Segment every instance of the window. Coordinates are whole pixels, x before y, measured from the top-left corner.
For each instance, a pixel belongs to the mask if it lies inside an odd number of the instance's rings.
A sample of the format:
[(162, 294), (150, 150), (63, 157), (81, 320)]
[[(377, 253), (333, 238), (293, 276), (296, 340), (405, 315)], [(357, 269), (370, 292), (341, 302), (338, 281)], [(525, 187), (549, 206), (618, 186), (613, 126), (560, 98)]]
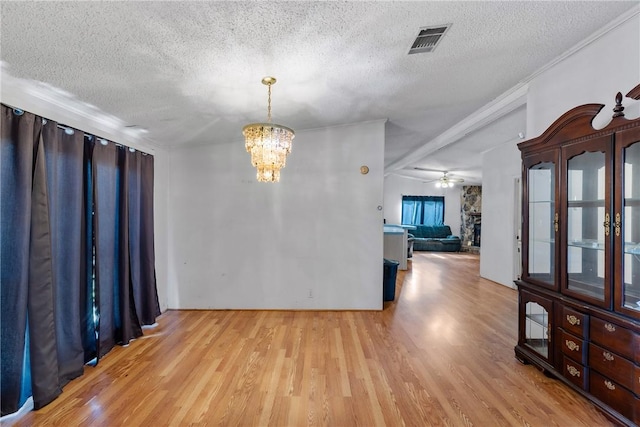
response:
[(409, 225), (428, 225), (432, 226), (439, 225), (443, 225), (444, 215), (444, 196), (402, 196), (402, 224)]

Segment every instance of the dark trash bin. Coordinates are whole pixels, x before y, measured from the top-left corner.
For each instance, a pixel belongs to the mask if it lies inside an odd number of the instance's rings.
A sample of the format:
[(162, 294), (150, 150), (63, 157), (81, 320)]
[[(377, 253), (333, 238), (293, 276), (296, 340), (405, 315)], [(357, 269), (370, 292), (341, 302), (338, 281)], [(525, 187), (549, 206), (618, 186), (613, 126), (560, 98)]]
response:
[(383, 301), (393, 301), (395, 297), (396, 279), (399, 262), (392, 260), (384, 259), (383, 287)]

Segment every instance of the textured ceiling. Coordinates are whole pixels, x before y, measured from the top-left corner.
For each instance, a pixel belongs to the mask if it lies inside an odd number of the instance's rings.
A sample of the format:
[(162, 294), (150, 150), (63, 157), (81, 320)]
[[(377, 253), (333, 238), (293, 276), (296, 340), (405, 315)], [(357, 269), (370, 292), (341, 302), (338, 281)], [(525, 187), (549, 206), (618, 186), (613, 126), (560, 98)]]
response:
[[(493, 2), (128, 2), (3, 2), (1, 6), (1, 56), (4, 72), (16, 78), (38, 81), (122, 120), (124, 124), (149, 131), (145, 137), (158, 146), (170, 147), (242, 141), (241, 130), (245, 123), (266, 120), (266, 87), (259, 82), (265, 75), (277, 76), (278, 82), (273, 88), (273, 120), (298, 130), (388, 118), (385, 165), (395, 164), (455, 125), (615, 18), (637, 5), (638, 1)], [(464, 138), (400, 169), (412, 170), (414, 166), (457, 171), (473, 180), (478, 178), (480, 152), (495, 144), (513, 140), (524, 127), (524, 108), (519, 109), (472, 138)], [(433, 54), (406, 54), (421, 27), (448, 23), (454, 24)]]

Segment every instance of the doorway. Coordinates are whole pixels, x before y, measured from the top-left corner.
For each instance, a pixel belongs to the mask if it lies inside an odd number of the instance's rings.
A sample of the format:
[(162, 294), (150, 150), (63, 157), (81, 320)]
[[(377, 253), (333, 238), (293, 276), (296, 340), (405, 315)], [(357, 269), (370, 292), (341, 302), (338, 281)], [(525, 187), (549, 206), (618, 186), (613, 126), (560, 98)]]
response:
[(522, 272), (522, 249), (521, 245), (522, 225), (522, 198), (521, 177), (514, 177), (514, 217), (514, 229), (515, 233), (514, 238), (514, 255), (513, 276), (514, 280), (520, 280)]

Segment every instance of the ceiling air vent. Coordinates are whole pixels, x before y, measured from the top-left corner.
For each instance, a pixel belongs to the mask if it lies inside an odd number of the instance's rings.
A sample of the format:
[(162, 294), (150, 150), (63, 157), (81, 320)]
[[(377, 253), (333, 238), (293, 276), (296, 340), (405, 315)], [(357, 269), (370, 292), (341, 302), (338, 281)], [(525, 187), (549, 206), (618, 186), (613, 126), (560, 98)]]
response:
[(422, 27), (409, 52), (410, 54), (430, 52), (434, 51), (444, 35), (453, 24), (445, 24), (431, 27)]

